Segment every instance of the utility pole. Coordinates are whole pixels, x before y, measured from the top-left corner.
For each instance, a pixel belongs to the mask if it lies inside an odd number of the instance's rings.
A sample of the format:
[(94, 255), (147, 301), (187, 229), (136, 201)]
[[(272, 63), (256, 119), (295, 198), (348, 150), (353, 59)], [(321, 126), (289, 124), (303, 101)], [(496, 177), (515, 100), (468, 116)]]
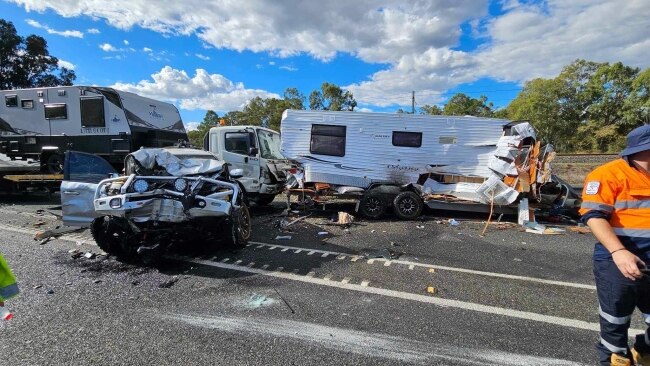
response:
[(415, 91), (412, 91), (412, 113), (410, 114), (415, 114)]

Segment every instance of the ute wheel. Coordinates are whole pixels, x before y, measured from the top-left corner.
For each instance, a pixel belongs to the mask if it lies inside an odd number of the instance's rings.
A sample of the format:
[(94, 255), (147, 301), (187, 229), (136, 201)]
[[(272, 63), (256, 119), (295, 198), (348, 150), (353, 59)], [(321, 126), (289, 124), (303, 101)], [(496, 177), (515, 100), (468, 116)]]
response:
[(259, 206), (264, 206), (268, 205), (275, 200), (275, 195), (271, 194), (259, 194), (250, 200)]
[(379, 194), (371, 193), (366, 193), (361, 199), (359, 205), (359, 212), (365, 217), (371, 219), (378, 219), (385, 213), (386, 209), (386, 204), (382, 198)]
[(109, 217), (103, 216), (95, 219), (90, 226), (91, 233), (95, 241), (101, 249), (107, 253), (115, 256), (120, 260), (127, 262), (133, 262), (138, 258), (136, 248), (129, 243), (132, 231)]
[(60, 174), (63, 172), (63, 168), (64, 162), (62, 155), (58, 154), (59, 153), (50, 154), (46, 161), (46, 169), (48, 173), (53, 174)]
[(419, 217), (422, 212), (424, 204), (421, 198), (415, 193), (411, 191), (405, 191), (400, 193), (394, 198), (393, 203), (395, 215), (400, 219), (405, 220), (411, 220)]
[(225, 244), (232, 247), (241, 248), (246, 246), (251, 235), (251, 218), (249, 210), (246, 204), (242, 202), (240, 208), (233, 210), (232, 217), (225, 221), (225, 233), (224, 231)]

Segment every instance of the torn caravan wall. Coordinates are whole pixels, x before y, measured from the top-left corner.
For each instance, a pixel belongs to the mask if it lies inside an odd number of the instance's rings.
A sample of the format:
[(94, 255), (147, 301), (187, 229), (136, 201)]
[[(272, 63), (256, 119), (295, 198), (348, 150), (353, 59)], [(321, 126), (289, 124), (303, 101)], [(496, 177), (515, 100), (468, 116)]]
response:
[[(304, 171), (305, 183), (321, 182), (336, 185), (366, 188), (373, 183), (416, 183), (421, 175), (433, 172), (486, 177), (490, 174), (487, 163), (506, 125), (512, 122), (507, 120), (473, 117), (442, 116), (377, 113), (287, 110), (283, 115), (281, 126), (282, 142), (281, 151), (284, 156), (299, 163)], [(311, 133), (315, 126), (338, 127), (340, 136), (327, 136), (325, 140)], [(421, 140), (413, 146), (402, 146), (394, 140), (399, 133), (421, 135)], [(318, 148), (331, 148), (328, 154), (318, 153)]]
[[(509, 125), (504, 134), (495, 143), (488, 159), (481, 160), (487, 168), (487, 174), (483, 175), (487, 179), (481, 184), (447, 184), (429, 179), (424, 185), (426, 194), (451, 196), (462, 200), (466, 200), (488, 204), (509, 205), (516, 201), (522, 194), (533, 197), (538, 197), (541, 185), (550, 181), (551, 174), (550, 161), (554, 158), (555, 154), (551, 145), (541, 148), (541, 143), (535, 140), (536, 135), (532, 126), (527, 123), (519, 123), (515, 125)], [(437, 167), (432, 171), (438, 174), (445, 170)], [(524, 141), (531, 145), (523, 145)]]

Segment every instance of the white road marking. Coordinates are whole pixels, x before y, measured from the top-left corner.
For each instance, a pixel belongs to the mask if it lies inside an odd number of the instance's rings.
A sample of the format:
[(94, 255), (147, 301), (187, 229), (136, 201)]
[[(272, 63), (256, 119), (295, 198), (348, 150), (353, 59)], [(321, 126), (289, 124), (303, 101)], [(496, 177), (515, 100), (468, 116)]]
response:
[(261, 269), (265, 270), (269, 268), (270, 265), (268, 264), (266, 264), (262, 266)]
[(342, 279), (341, 283), (346, 284), (348, 284), (351, 280), (351, 278), (347, 277), (346, 277)]
[[(599, 324), (585, 321), (541, 314), (462, 301), (429, 296), (374, 287), (370, 287), (368, 281), (362, 281), (360, 285), (331, 281), (292, 274), (293, 273), (271, 272), (254, 268), (249, 268), (230, 264), (213, 262), (199, 259), (169, 257), (169, 258), (220, 268), (263, 275), (290, 280), (361, 292), (435, 305), (460, 309), (515, 318), (572, 328), (599, 332)], [(630, 329), (630, 337), (644, 333), (644, 330)]]
[(368, 260), (367, 261), (368, 264), (373, 264), (375, 260), (374, 259), (370, 259)]
[(328, 275), (324, 276), (323, 280), (328, 281), (330, 281), (332, 277), (331, 273), (330, 275), (329, 273)]
[(250, 268), (254, 267), (255, 263), (256, 262), (251, 262), (246, 266)]
[[(431, 268), (470, 274), (492, 277), (540, 283), (559, 286), (596, 290), (596, 286), (587, 284), (561, 281), (551, 280), (533, 277), (506, 274), (461, 268), (437, 265), (401, 260), (391, 260), (392, 262), (405, 265), (417, 267)], [(327, 253), (331, 255), (344, 255), (353, 256), (352, 262), (355, 262), (355, 256), (349, 253), (313, 250), (318, 253)], [(279, 247), (291, 249), (305, 249), (305, 248), (290, 246), (277, 246)], [(386, 259), (380, 258), (370, 259), (373, 261), (386, 261)], [(250, 242), (254, 244), (272, 245), (267, 243), (257, 242)]]
[(220, 261), (223, 263), (225, 263), (229, 261), (231, 259), (229, 258), (224, 258), (224, 259)]
[(579, 366), (583, 364), (565, 360), (532, 356), (487, 349), (465, 348), (446, 344), (426, 342), (382, 333), (374, 333), (285, 319), (275, 319), (226, 316), (177, 314), (158, 314), (163, 319), (238, 335), (260, 335), (290, 339), (300, 342), (314, 343), (325, 348), (341, 352), (349, 352), (360, 355), (384, 358), (398, 364), (410, 363), (443, 365), (452, 363), (464, 365), (507, 366)]
[(384, 264), (384, 266), (390, 266), (392, 262), (390, 261), (386, 261)]
[(310, 251), (306, 254), (308, 255), (312, 255), (316, 252), (312, 250), (313, 251)]
[(311, 271), (307, 273), (306, 276), (309, 277), (314, 277), (316, 273), (313, 271)]

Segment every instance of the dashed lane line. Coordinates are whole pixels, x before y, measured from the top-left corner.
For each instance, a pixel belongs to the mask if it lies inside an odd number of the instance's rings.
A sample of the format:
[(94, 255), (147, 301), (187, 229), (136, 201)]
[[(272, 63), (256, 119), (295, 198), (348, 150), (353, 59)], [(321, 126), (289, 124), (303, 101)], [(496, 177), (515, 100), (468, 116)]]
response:
[[(405, 300), (431, 304), (439, 306), (484, 313), (525, 320), (571, 328), (599, 332), (599, 324), (575, 319), (552, 316), (529, 312), (462, 301), (429, 296), (375, 287), (371, 287), (368, 281), (362, 281), (359, 285), (341, 281), (332, 281), (320, 278), (283, 272), (278, 268), (276, 272), (259, 269), (187, 257), (171, 257), (167, 258), (185, 262), (249, 273), (312, 284), (372, 294)], [(644, 330), (630, 329), (630, 338), (638, 334), (643, 334)]]
[[(366, 260), (369, 265), (375, 262), (385, 262), (389, 261), (392, 263), (406, 265), (411, 269), (417, 267), (450, 271), (490, 277), (501, 278), (546, 284), (551, 285), (585, 289), (592, 290), (596, 290), (595, 285), (553, 280), (524, 276), (506, 274), (468, 269), (423, 263), (394, 259), (375, 258)], [(328, 255), (339, 256), (341, 255), (350, 256), (352, 262), (356, 262), (360, 257), (350, 253), (336, 252), (314, 249), (308, 249), (316, 253), (323, 253), (322, 257), (327, 257)], [(259, 242), (250, 242), (253, 244), (271, 246), (290, 249), (307, 249), (299, 247), (278, 245)]]
[[(501, 278), (546, 284), (552, 285), (593, 290), (597, 290), (594, 285), (544, 279), (532, 277), (490, 272), (461, 268), (422, 263), (402, 260), (398, 260), (392, 259), (391, 262), (408, 266), (411, 270), (416, 267), (430, 268), (477, 275), (489, 277)], [(319, 253), (324, 258), (330, 255), (337, 256), (343, 255), (350, 256), (352, 262), (357, 262), (361, 257), (350, 253), (327, 251), (301, 247), (287, 246), (251, 241), (249, 244), (268, 248), (270, 251), (281, 247), (286, 253), (289, 249), (298, 250), (309, 250), (308, 255), (315, 253)], [(29, 229), (4, 223), (0, 225), (0, 229), (4, 230), (32, 235), (36, 234), (38, 230)], [(67, 234), (61, 236), (55, 239), (75, 242), (80, 240)], [(82, 240), (88, 240), (88, 243), (95, 243), (92, 239), (85, 237)], [(385, 259), (376, 257), (375, 261), (388, 261)]]

